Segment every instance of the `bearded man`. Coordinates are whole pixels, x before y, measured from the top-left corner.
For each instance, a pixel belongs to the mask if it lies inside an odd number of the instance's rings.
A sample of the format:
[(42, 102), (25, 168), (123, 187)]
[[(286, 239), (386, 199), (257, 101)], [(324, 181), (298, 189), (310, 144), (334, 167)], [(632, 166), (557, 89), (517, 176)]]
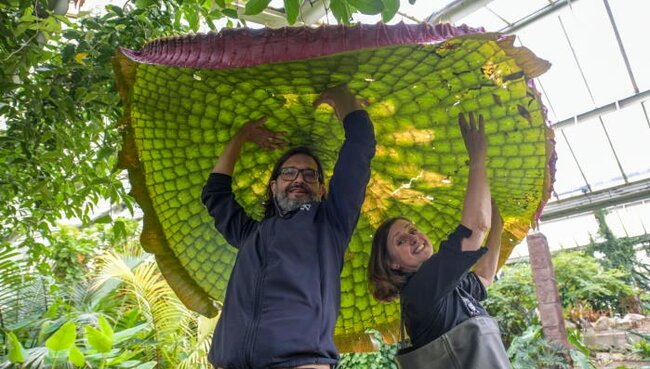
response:
[(232, 369), (281, 369), (296, 368), (331, 369), (337, 364), (339, 356), (333, 341), (333, 334), (340, 305), (340, 277), (345, 253), (359, 216), (370, 174), (370, 163), (375, 151), (375, 139), (372, 123), (356, 98), (346, 86), (339, 86), (322, 93), (314, 104), (330, 104), (344, 127), (345, 137), (327, 192), (321, 162), (310, 149), (303, 147), (291, 149), (279, 159), (273, 170), (268, 184), (264, 218), (259, 221), (250, 218), (236, 201), (231, 188), (234, 167), (245, 142), (253, 142), (265, 149), (276, 149), (286, 144), (282, 133), (273, 132), (263, 127), (264, 119), (247, 123), (228, 144), (219, 158), (203, 190), (202, 200), (214, 220), (217, 229), (238, 252), (228, 285), (220, 319), (213, 337), (209, 358), (215, 368)]

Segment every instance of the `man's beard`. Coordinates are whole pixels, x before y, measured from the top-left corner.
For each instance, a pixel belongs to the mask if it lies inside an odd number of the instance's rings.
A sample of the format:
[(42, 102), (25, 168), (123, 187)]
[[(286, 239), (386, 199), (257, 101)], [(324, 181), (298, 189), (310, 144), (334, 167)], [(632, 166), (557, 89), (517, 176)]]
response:
[[(283, 214), (299, 209), (301, 205), (305, 204), (312, 201), (317, 201), (319, 200), (315, 193), (311, 189), (306, 186), (300, 185), (296, 185), (285, 188), (285, 191), (278, 192), (275, 196), (275, 201), (278, 207), (279, 207)], [(307, 197), (297, 199), (295, 198), (289, 198), (288, 194), (290, 190), (294, 189), (296, 188), (300, 188), (308, 193)]]

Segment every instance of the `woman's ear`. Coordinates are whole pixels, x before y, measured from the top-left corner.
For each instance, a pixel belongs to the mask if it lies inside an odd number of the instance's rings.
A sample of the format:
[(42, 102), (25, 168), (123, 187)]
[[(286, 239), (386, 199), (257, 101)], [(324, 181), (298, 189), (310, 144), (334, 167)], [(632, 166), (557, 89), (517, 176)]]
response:
[(396, 270), (394, 271), (399, 271), (400, 267), (400, 265), (398, 264), (391, 264), (391, 269)]

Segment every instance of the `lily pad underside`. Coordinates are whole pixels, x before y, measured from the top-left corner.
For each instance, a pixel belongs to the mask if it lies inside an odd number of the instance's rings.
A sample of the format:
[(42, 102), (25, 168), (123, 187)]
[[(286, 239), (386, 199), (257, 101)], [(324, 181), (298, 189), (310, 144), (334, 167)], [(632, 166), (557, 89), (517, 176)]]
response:
[[(346, 82), (352, 91), (369, 102), (368, 111), (375, 125), (377, 151), (362, 213), (345, 258), (342, 280), (341, 310), (334, 337), (342, 352), (373, 349), (364, 330), (376, 327), (389, 342), (397, 339), (399, 314), (398, 303), (380, 304), (368, 293), (366, 269), (373, 232), (384, 218), (401, 214), (412, 219), (437, 245), (458, 223), (468, 175), (468, 158), (457, 124), (458, 113), (475, 111), (485, 116), (489, 147), (488, 173), (492, 192), (505, 220), (501, 265), (539, 216), (552, 187), (555, 157), (553, 135), (546, 123), (543, 105), (531, 81), (550, 67), (526, 48), (513, 46), (514, 37), (482, 32), (465, 26), (372, 25), (287, 28), (276, 30), (226, 30), (221, 33), (162, 39), (147, 43), (141, 51), (119, 50), (114, 60), (116, 77), (125, 108), (120, 166), (129, 170), (132, 192), (145, 214), (141, 245), (155, 256), (164, 276), (186, 306), (206, 316), (217, 315), (235, 258), (235, 252), (216, 230), (200, 200), (201, 189), (220, 151), (245, 122), (266, 115), (268, 129), (286, 131), (290, 146), (309, 145), (321, 156), (329, 179), (344, 136), (342, 127), (328, 106), (313, 108), (312, 103), (324, 89)], [(265, 185), (280, 151), (267, 152), (249, 144), (236, 165), (233, 188), (238, 201), (253, 216), (260, 219)]]

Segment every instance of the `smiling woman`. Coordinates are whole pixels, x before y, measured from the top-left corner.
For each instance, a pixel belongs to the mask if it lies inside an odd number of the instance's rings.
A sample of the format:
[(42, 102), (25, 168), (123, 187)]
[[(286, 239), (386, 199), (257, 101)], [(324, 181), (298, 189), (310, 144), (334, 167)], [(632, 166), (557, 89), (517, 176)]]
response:
[[(462, 212), (461, 223), (440, 245), (438, 252), (434, 254), (431, 242), (428, 237), (406, 218), (391, 218), (383, 223), (374, 234), (368, 271), (369, 287), (376, 299), (387, 302), (400, 297), (402, 323), (408, 332), (412, 346), (401, 350), (396, 357), (400, 367), (409, 369), (430, 368), (477, 368), (489, 363), (491, 368), (511, 368), (500, 335), (498, 324), (489, 315), (479, 302), (487, 297), (486, 288), (494, 277), (497, 265), (503, 225), (495, 202), (490, 203), (490, 193), (486, 168), (486, 155), (487, 149), (483, 117), (469, 113), (469, 123), (462, 114), (458, 118), (461, 133), (469, 156), (469, 167), (468, 184)], [(492, 221), (494, 226), (489, 235), (487, 249), (481, 247), (486, 231)], [(468, 272), (474, 265), (476, 271)]]

